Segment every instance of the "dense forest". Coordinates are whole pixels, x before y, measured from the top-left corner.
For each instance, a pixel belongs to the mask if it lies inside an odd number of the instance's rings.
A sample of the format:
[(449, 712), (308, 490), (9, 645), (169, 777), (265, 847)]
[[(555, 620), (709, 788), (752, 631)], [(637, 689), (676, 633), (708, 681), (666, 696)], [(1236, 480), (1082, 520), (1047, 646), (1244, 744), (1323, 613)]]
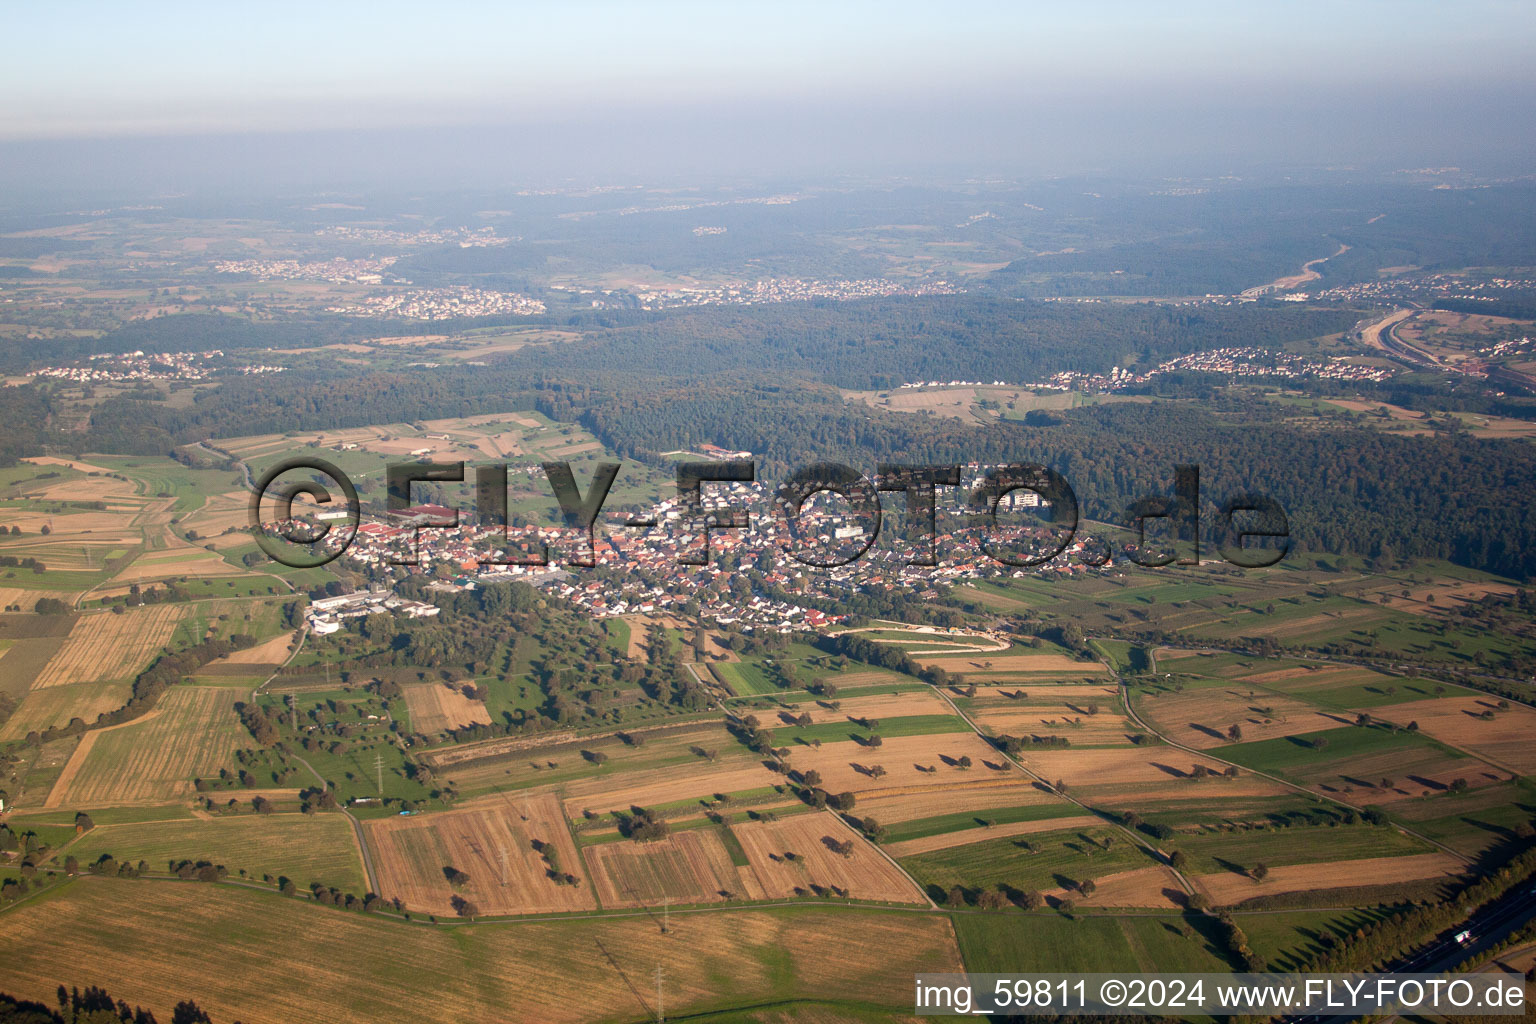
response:
[[(0, 392), (0, 424), (8, 427), (0, 455), (13, 457), (50, 441), (69, 451), (165, 454), (180, 444), (210, 438), (536, 409), (561, 422), (579, 422), (620, 455), (659, 465), (662, 453), (711, 443), (755, 452), (764, 479), (819, 458), (871, 469), (876, 460), (927, 463), (1036, 461), (1049, 465), (1071, 480), (1087, 517), (1119, 522), (1131, 500), (1166, 491), (1177, 462), (1199, 464), (1207, 506), (1243, 490), (1269, 494), (1288, 509), (1295, 541), (1306, 550), (1439, 558), (1522, 578), (1536, 574), (1536, 525), (1529, 504), (1510, 497), (1529, 493), (1536, 478), (1536, 456), (1527, 442), (1449, 437), (1400, 438), (1346, 425), (1320, 430), (1288, 422), (1283, 408), (1233, 398), (1196, 380), (1183, 381), (1186, 400), (1091, 407), (1028, 422), (1002, 420), (985, 426), (939, 417), (894, 413), (847, 402), (836, 388), (885, 386), (910, 379), (1028, 380), (1061, 369), (1101, 370), (1226, 345), (1274, 346), (1349, 329), (1359, 313), (1264, 304), (1201, 308), (1142, 304), (1027, 302), (970, 296), (720, 308), (665, 315), (582, 314), (582, 340), (528, 348), (473, 366), (454, 364), (398, 370), (335, 367), (273, 379), (235, 378), (177, 404), (124, 395), (97, 404), (85, 432), (50, 436), (48, 396), (30, 386)], [(1430, 398), (1433, 382), (1375, 390), (1411, 406)]]
[(1286, 508), (1296, 544), (1311, 551), (1350, 551), (1377, 557), (1439, 557), (1522, 579), (1536, 573), (1536, 519), (1525, 496), (1536, 482), (1536, 451), (1523, 441), (1393, 437), (1365, 429), (1310, 430), (1287, 423), (1282, 410), (1234, 400), (1113, 405), (1080, 409), (1061, 416), (1059, 425), (1038, 427), (1006, 421), (980, 428), (953, 420), (864, 410), (844, 403), (831, 391), (771, 385), (621, 386), (592, 382), (544, 390), (538, 407), (553, 417), (576, 418), (617, 451), (643, 461), (705, 440), (753, 451), (767, 476), (815, 459), (839, 459), (868, 469), (875, 460), (927, 463), (1034, 461), (1050, 466), (1068, 478), (1087, 517), (1112, 522), (1124, 521), (1127, 504), (1143, 496), (1170, 492), (1175, 463), (1198, 464), (1207, 511), (1230, 495), (1249, 491), (1267, 494)]

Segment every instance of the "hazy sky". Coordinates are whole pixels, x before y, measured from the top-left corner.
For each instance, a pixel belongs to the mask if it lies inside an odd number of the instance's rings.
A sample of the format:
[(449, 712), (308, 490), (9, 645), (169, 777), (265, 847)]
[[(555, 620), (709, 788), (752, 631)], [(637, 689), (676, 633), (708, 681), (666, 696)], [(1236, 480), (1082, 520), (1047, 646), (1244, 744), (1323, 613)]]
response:
[[(1536, 5), (1528, 2), (1186, 3), (740, 3), (471, 3), (319, 2), (246, 5), (51, 1), (1, 7), (0, 142), (312, 133), (333, 137), (447, 128), (483, 147), (491, 135), (516, 153), (518, 140), (602, 151), (621, 164), (623, 151), (744, 165), (775, 157), (805, 165), (945, 157), (990, 164), (1049, 152), (1091, 163), (1138, 145), (1176, 156), (1180, 152), (1347, 160), (1356, 144), (1363, 158), (1416, 152), (1409, 134), (1424, 134), (1426, 156), (1484, 145), (1521, 156), (1530, 148)], [(0, 147), (20, 159), (60, 148)]]

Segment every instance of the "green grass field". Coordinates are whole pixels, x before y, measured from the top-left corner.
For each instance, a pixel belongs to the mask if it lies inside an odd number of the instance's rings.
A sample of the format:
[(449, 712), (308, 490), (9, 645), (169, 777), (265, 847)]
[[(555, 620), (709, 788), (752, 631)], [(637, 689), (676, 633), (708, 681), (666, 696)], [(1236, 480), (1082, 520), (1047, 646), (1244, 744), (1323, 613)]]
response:
[(1190, 871), (1197, 873), (1224, 871), (1242, 872), (1260, 861), (1271, 867), (1287, 865), (1432, 853), (1433, 848), (1392, 828), (1358, 825), (1351, 826), (1219, 832), (1179, 836), (1168, 845), (1186, 852), (1190, 859)]
[(1077, 806), (1064, 801), (1016, 805), (971, 812), (964, 812), (911, 820), (888, 826), (885, 842), (891, 843), (943, 834), (964, 829), (983, 827), (985, 822), (1004, 824), (1080, 815), (1082, 811)]
[(953, 914), (955, 931), (968, 972), (977, 973), (1110, 971), (1139, 972), (1225, 972), (1237, 969), (1227, 959), (1210, 919), (1197, 916), (1160, 916), (1116, 917), (1079, 915), (1072, 919), (1053, 913)]
[[(1018, 837), (1007, 837), (901, 858), (902, 865), (922, 884), (946, 890), (955, 885), (986, 890), (1006, 885), (1021, 891), (1042, 891), (1062, 887), (1070, 888), (1083, 881), (1153, 864), (1149, 854), (1117, 831), (1107, 828), (1061, 830)], [(1039, 851), (1031, 853), (1023, 844), (1031, 843)]]
[(259, 879), (266, 875), (290, 877), (301, 888), (318, 881), (362, 896), (367, 886), (351, 825), (338, 813), (312, 815), (292, 814), (220, 816), (209, 820), (194, 819), (101, 825), (78, 840), (69, 850), (85, 865), (108, 853), (120, 861), (147, 862), (152, 872), (166, 872), (170, 860), (206, 860), (226, 866), (232, 876), (243, 868), (249, 877)]

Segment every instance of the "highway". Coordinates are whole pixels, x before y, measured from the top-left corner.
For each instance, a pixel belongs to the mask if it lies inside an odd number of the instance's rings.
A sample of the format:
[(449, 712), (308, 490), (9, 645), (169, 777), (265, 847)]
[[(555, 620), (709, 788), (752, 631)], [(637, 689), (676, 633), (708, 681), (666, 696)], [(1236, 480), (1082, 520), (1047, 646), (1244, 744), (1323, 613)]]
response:
[[(1431, 944), (1412, 956), (1371, 974), (1393, 974), (1400, 973), (1433, 974), (1448, 971), (1464, 961), (1484, 953), (1536, 917), (1536, 886), (1528, 881), (1487, 906), (1465, 921), (1451, 926), (1437, 936)], [(1280, 1019), (1291, 1024), (1312, 1024), (1324, 1021), (1338, 1022), (1363, 1019), (1363, 1016), (1333, 1016), (1322, 1014), (1300, 1014)], [(1466, 945), (1457, 942), (1453, 936), (1464, 930), (1470, 930), (1473, 937)]]

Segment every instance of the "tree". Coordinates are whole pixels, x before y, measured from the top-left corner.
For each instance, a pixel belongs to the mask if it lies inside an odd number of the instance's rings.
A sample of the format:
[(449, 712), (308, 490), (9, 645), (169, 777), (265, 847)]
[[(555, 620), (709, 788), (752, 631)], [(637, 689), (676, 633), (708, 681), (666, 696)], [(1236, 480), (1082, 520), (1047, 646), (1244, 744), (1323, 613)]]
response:
[(958, 765), (961, 770), (967, 770), (972, 767), (972, 759), (967, 755), (962, 755), (958, 760)]
[(1097, 890), (1096, 882), (1092, 879), (1085, 879), (1078, 884), (1078, 890), (1085, 897), (1090, 896)]
[(1170, 856), (1170, 865), (1176, 870), (1181, 871), (1187, 867), (1188, 863), (1188, 857), (1183, 850), (1174, 850)]
[(1227, 738), (1231, 741), (1236, 742), (1241, 741), (1243, 733), (1240, 724), (1234, 722), (1227, 731)]
[(1264, 862), (1257, 862), (1249, 872), (1256, 882), (1263, 882), (1270, 872), (1267, 866)]
[(174, 1009), (172, 1019), (172, 1024), (212, 1024), (211, 1018), (194, 1001), (188, 1000), (177, 1004)]

